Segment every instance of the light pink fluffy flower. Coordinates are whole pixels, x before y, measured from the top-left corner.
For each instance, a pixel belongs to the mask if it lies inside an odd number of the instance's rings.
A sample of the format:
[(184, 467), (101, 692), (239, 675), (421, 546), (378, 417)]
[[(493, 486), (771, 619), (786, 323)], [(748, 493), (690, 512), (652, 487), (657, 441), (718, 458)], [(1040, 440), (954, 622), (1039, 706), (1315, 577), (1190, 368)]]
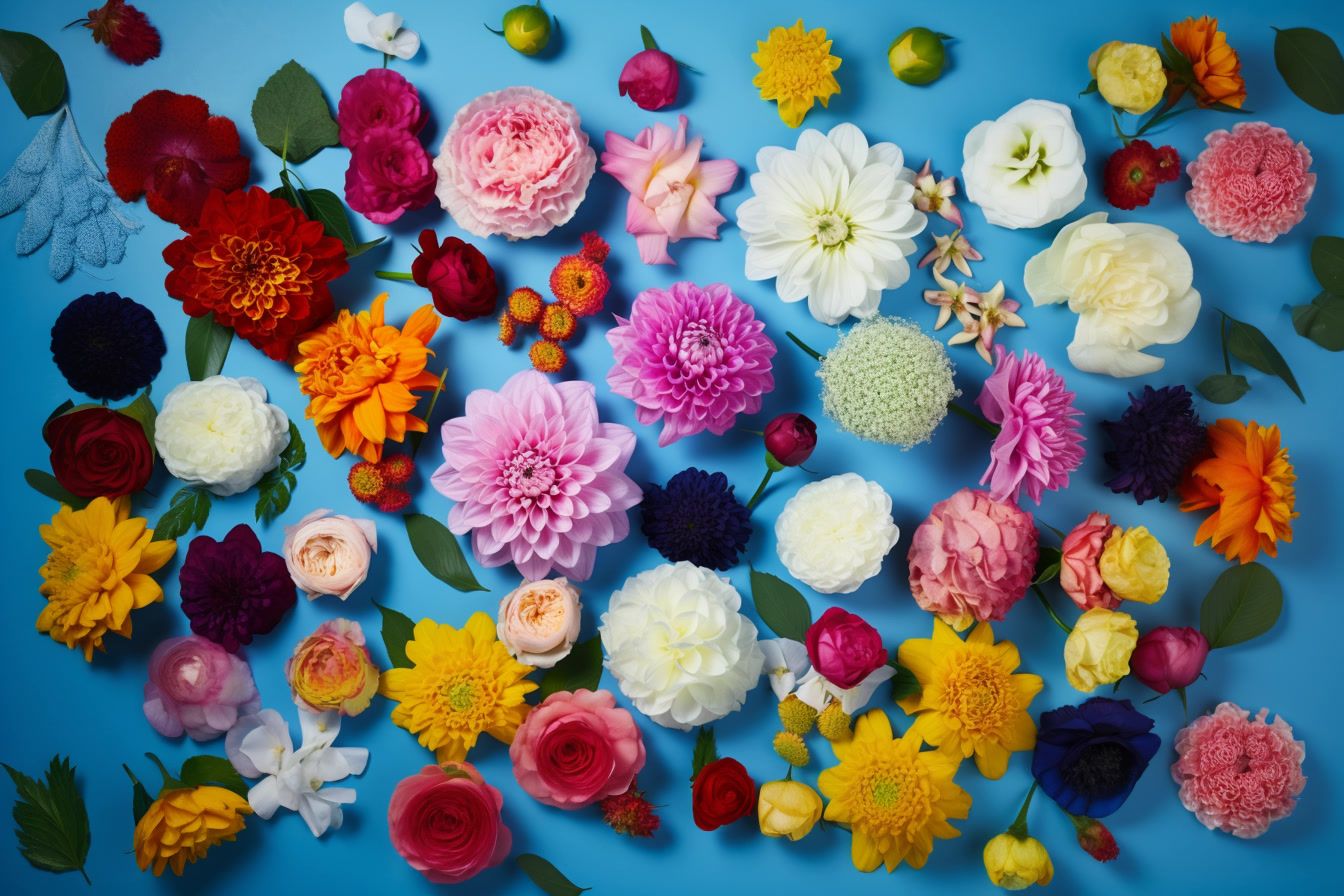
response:
[(257, 712), (262, 704), (247, 661), (205, 638), (191, 635), (166, 640), (158, 645), (149, 661), (149, 678), (144, 687), (144, 714), (154, 729), (166, 737), (177, 737), (185, 733), (197, 741), (211, 740), (227, 732), (241, 716)]
[(986, 418), (1002, 428), (992, 444), (990, 463), (980, 482), (989, 483), (991, 496), (997, 501), (1018, 500), (1024, 487), (1029, 497), (1039, 505), (1043, 491), (1067, 488), (1070, 473), (1081, 465), (1084, 455), (1078, 417), (1083, 413), (1074, 407), (1074, 393), (1066, 389), (1064, 380), (1036, 354), (1025, 350), (1020, 358), (996, 346), (996, 365), (975, 402)]
[(1207, 148), (1186, 167), (1193, 183), (1185, 199), (1199, 221), (1216, 236), (1231, 236), (1235, 241), (1269, 243), (1290, 230), (1305, 217), (1305, 207), (1314, 190), (1317, 175), (1309, 172), (1312, 160), (1310, 151), (1301, 142), (1295, 143), (1284, 130), (1262, 122), (1242, 122), (1231, 130), (1216, 130), (1206, 136)]
[(1180, 801), (1206, 828), (1223, 830), (1245, 840), (1262, 835), (1273, 822), (1290, 815), (1307, 781), (1301, 769), (1305, 754), (1305, 744), (1292, 738), (1292, 728), (1280, 717), (1267, 723), (1268, 709), (1261, 709), (1253, 720), (1249, 712), (1230, 702), (1223, 702), (1210, 714), (1202, 716), (1177, 733), (1175, 744), (1178, 759), (1172, 766), (1173, 779), (1180, 785)]
[(580, 689), (553, 693), (531, 711), (517, 732), (509, 750), (515, 776), (523, 790), (541, 803), (563, 809), (577, 809), (625, 792), (645, 763), (646, 753), (641, 734), (628, 710), (618, 707), (610, 691)]
[(1114, 594), (1102, 578), (1099, 566), (1100, 559), (1107, 541), (1115, 528), (1107, 514), (1092, 511), (1084, 521), (1073, 528), (1063, 540), (1059, 576), (1060, 586), (1074, 603), (1084, 611), (1096, 608), (1115, 609), (1121, 604), (1121, 598)]
[(437, 197), (459, 226), (478, 237), (501, 234), (512, 240), (540, 236), (569, 221), (584, 198), (596, 165), (596, 157), (573, 106), (533, 87), (512, 87), (480, 96), (458, 111), (433, 164), (438, 173)]
[(688, 119), (682, 114), (676, 131), (660, 123), (643, 130), (632, 140), (610, 131), (605, 134), (606, 148), (601, 157), (602, 170), (616, 178), (630, 194), (627, 206), (626, 231), (636, 237), (641, 259), (645, 264), (674, 264), (666, 246), (683, 238), (718, 239), (718, 228), (727, 219), (715, 209), (715, 200), (732, 187), (738, 172), (738, 165), (730, 160), (703, 161), (699, 158), (704, 139), (698, 137), (688, 143), (686, 136)]
[(573, 580), (586, 580), (592, 573), (596, 548), (623, 540), (630, 530), (626, 511), (640, 502), (642, 491), (624, 471), (635, 446), (635, 436), (627, 426), (599, 422), (593, 384), (575, 381), (552, 384), (543, 374), (529, 370), (513, 375), (498, 392), (480, 388), (467, 395), (464, 416), (447, 420), (442, 428), (444, 462), (431, 479), (435, 488), (456, 503), (448, 515), (448, 528), (458, 536), (470, 532), (477, 561), (491, 568), (512, 561), (524, 579), (543, 580), (555, 570)]
[(615, 365), (606, 377), (613, 392), (636, 402), (638, 422), (646, 425), (664, 421), (658, 444), (663, 446), (707, 429), (718, 436), (729, 430), (738, 414), (753, 414), (761, 408), (762, 396), (774, 388), (771, 360), (777, 348), (764, 333), (764, 323), (757, 319), (751, 306), (739, 299), (723, 283), (702, 287), (689, 282), (677, 282), (667, 289), (650, 288), (637, 295), (628, 320), (616, 315), (617, 325), (606, 334), (613, 348)]

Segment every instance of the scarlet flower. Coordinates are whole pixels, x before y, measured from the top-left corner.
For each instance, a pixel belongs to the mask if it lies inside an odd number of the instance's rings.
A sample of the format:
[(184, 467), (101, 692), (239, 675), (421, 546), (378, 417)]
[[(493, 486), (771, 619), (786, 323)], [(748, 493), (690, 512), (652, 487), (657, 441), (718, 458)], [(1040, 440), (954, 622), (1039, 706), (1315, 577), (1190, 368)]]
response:
[(108, 0), (103, 6), (89, 11), (87, 18), (78, 23), (91, 30), (95, 42), (107, 45), (110, 51), (124, 62), (137, 66), (160, 55), (161, 47), (161, 36), (141, 10), (121, 0)]
[(722, 758), (709, 763), (702, 767), (694, 780), (692, 788), (692, 807), (695, 824), (703, 830), (711, 831), (740, 819), (755, 811), (757, 799), (757, 789), (754, 781), (740, 762), (730, 758)]
[(420, 253), (412, 264), (411, 272), (414, 282), (430, 291), (436, 309), (443, 315), (465, 321), (492, 314), (497, 303), (498, 289), (495, 273), (485, 256), (475, 247), (456, 237), (446, 237), (440, 242), (433, 230), (425, 229), (419, 236)]

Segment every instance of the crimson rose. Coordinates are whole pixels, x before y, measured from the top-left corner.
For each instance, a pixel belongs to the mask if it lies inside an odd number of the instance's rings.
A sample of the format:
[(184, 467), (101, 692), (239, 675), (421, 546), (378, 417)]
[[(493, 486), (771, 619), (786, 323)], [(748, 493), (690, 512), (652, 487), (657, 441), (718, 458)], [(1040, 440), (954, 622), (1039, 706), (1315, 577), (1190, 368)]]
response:
[(882, 645), (880, 635), (872, 626), (860, 617), (833, 606), (810, 626), (806, 634), (807, 653), (814, 668), (831, 683), (840, 688), (851, 688), (863, 681), (867, 676), (888, 662), (888, 654)]
[(146, 486), (153, 470), (153, 453), (141, 424), (125, 414), (103, 407), (92, 407), (58, 416), (45, 426), (44, 436), (51, 450), (50, 459), (53, 474), (61, 486), (76, 496), (84, 498), (107, 497), (112, 498), (137, 492)]
[(436, 309), (443, 315), (465, 321), (493, 314), (497, 302), (498, 290), (494, 272), (485, 256), (473, 246), (456, 237), (447, 237), (440, 244), (434, 230), (423, 230), (419, 239), (421, 252), (412, 265), (412, 277), (414, 282), (430, 291)]
[(710, 831), (743, 818), (755, 810), (757, 799), (757, 786), (739, 761), (729, 758), (722, 758), (704, 765), (693, 781), (692, 802), (693, 817), (697, 826), (703, 830)]

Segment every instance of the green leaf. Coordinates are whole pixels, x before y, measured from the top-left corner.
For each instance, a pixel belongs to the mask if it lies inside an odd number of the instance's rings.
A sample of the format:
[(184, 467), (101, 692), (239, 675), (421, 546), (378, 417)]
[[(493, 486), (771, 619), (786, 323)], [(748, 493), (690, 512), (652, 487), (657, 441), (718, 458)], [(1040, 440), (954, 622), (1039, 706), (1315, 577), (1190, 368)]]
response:
[(33, 779), (6, 764), (3, 766), (14, 783), (18, 795), (12, 811), (20, 853), (33, 867), (56, 873), (79, 871), (89, 881), (84, 869), (91, 841), (87, 808), (76, 784), (75, 769), (65, 757), (56, 756), (51, 759), (44, 783)]
[(411, 668), (413, 664), (408, 659), (405, 649), (407, 643), (413, 638), (415, 623), (405, 614), (374, 602), (382, 617), (381, 635), (390, 664), (396, 668)]
[(197, 381), (219, 374), (225, 362), (234, 334), (232, 329), (216, 323), (212, 313), (189, 319), (186, 330), (185, 347), (188, 372), (191, 379)]
[(352, 259), (361, 255), (382, 244), (386, 241), (387, 237), (380, 237), (370, 241), (359, 243), (347, 250), (347, 259)]
[(892, 684), (892, 701), (897, 702), (920, 693), (921, 687), (918, 680), (910, 670), (900, 665), (895, 659), (889, 661), (888, 665), (895, 669), (896, 673), (891, 680)]
[(1062, 563), (1062, 552), (1058, 549), (1050, 547), (1042, 547), (1039, 552), (1035, 578), (1031, 584), (1039, 585), (1050, 581), (1058, 576)]
[(75, 409), (76, 406), (72, 400), (66, 399), (50, 413), (44, 422), (44, 426), (58, 417)]
[(255, 506), (255, 519), (267, 525), (284, 512), (290, 504), (293, 490), (297, 487), (297, 479), (293, 472), (306, 462), (306, 448), (296, 424), (290, 420), (289, 429), (290, 440), (285, 450), (281, 453), (278, 466), (264, 475), (258, 483), (258, 496)]
[(1087, 86), (1077, 95), (1083, 96), (1098, 92), (1099, 89), (1097, 80), (1094, 78), (1089, 81)]
[(1322, 292), (1308, 304), (1296, 306), (1291, 309), (1294, 327), (1297, 333), (1311, 340), (1321, 347), (1333, 352), (1344, 350), (1344, 298), (1328, 292)]
[(1206, 378), (1196, 386), (1197, 391), (1208, 401), (1218, 404), (1230, 404), (1244, 396), (1250, 389), (1249, 383), (1244, 376), (1237, 374), (1215, 374)]
[(129, 766), (123, 763), (123, 768), (133, 784), (133, 821), (137, 824), (152, 804), (153, 800), (148, 791), (131, 770)]
[(796, 588), (774, 575), (752, 569), (750, 574), (752, 597), (761, 620), (778, 636), (798, 641), (805, 641), (807, 629), (812, 623), (811, 610), (805, 598)]
[(150, 390), (148, 386), (134, 401), (117, 410), (121, 413), (133, 419), (140, 424), (147, 438), (151, 451), (155, 451), (155, 425), (158, 412), (150, 396)]
[(1257, 328), (1249, 324), (1227, 317), (1230, 324), (1227, 340), (1227, 347), (1233, 356), (1262, 372), (1276, 376), (1283, 380), (1304, 404), (1305, 398), (1293, 374), (1286, 361), (1265, 335)]
[(1333, 236), (1318, 236), (1313, 242), (1311, 250), (1311, 266), (1316, 277), (1322, 288), (1337, 295), (1344, 295), (1344, 238)]
[(655, 50), (659, 49), (658, 45), (651, 32), (646, 26), (641, 25), (640, 30), (643, 46), (645, 50)]
[(73, 509), (81, 509), (87, 506), (89, 499), (81, 498), (72, 494), (61, 485), (51, 473), (41, 470), (31, 468), (24, 471), (25, 480), (29, 486), (39, 493), (60, 503), (69, 506)]
[(693, 782), (704, 767), (718, 759), (715, 734), (711, 726), (702, 726), (698, 732), (693, 751), (691, 782)]
[(539, 888), (550, 896), (576, 896), (592, 888), (578, 886), (573, 883), (547, 860), (535, 854), (525, 853), (517, 856), (515, 862), (532, 881)]
[(31, 34), (0, 29), (0, 73), (21, 111), (29, 118), (51, 112), (60, 106), (66, 95), (67, 81), (64, 66), (58, 54), (46, 42)]
[(1344, 114), (1344, 61), (1339, 48), (1329, 36), (1315, 29), (1301, 27), (1281, 30), (1276, 29), (1274, 52), (1276, 66), (1290, 89), (1302, 100), (1317, 110), (1331, 114)]
[(362, 243), (358, 241), (350, 222), (346, 207), (340, 198), (334, 192), (324, 189), (300, 190), (306, 205), (305, 214), (322, 224), (327, 235), (341, 241), (346, 249), (347, 259), (356, 257), (384, 242), (387, 237), (380, 237), (374, 240)]
[(228, 759), (211, 755), (198, 755), (185, 760), (178, 777), (182, 784), (192, 787), (207, 785), (220, 786), (246, 798), (249, 786)]
[(1280, 583), (1268, 568), (1255, 562), (1229, 568), (1220, 575), (1204, 599), (1200, 613), (1200, 629), (1212, 648), (1226, 647), (1255, 638), (1271, 629), (1281, 613), (1283, 598)]
[(478, 583), (455, 537), (442, 523), (423, 514), (410, 513), (404, 515), (405, 527), (414, 553), (426, 570), (458, 591), (467, 592), (488, 590)]
[(575, 644), (568, 655), (546, 671), (540, 681), (538, 696), (543, 699), (558, 691), (574, 691), (581, 688), (594, 691), (598, 688), (602, 672), (603, 651), (600, 636), (596, 635), (589, 639)]
[(211, 495), (207, 490), (196, 486), (187, 486), (180, 489), (171, 497), (169, 510), (163, 512), (153, 530), (155, 541), (172, 540), (181, 537), (193, 529), (203, 529), (210, 513), (211, 505)]
[(324, 147), (335, 146), (339, 144), (339, 129), (331, 114), (329, 106), (316, 79), (294, 60), (290, 60), (269, 78), (257, 92), (252, 108), (252, 117), (259, 141), (283, 160), (292, 163), (303, 162)]
[(1165, 34), (1160, 37), (1163, 51), (1161, 54), (1165, 67), (1174, 72), (1181, 83), (1190, 84), (1195, 80), (1193, 65), (1189, 58), (1179, 51)]

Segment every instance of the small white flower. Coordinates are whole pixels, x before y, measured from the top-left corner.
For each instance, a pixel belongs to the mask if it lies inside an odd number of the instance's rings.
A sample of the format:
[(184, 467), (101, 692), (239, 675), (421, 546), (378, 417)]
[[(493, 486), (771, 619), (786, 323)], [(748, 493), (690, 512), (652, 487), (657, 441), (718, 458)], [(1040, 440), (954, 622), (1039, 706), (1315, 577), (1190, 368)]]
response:
[(996, 120), (982, 122), (970, 131), (964, 141), (963, 181), (967, 198), (981, 207), (988, 222), (1011, 229), (1038, 227), (1065, 216), (1081, 203), (1086, 192), (1085, 149), (1068, 107), (1054, 102), (1031, 99), (1018, 104)]
[(775, 529), (778, 555), (792, 576), (822, 594), (850, 593), (879, 572), (885, 557), (898, 541), (899, 531), (891, 514), (892, 499), (880, 486), (853, 473), (846, 473), (805, 485), (789, 500), (776, 520)]
[(344, 13), (344, 22), (347, 35), (352, 42), (372, 48), (386, 54), (407, 60), (415, 56), (420, 47), (420, 37), (417, 32), (403, 27), (403, 17), (396, 13), (386, 13), (375, 15), (365, 4), (357, 2), (347, 7)]
[(215, 495), (226, 496), (245, 491), (257, 483), (265, 473), (275, 468), (290, 440), (288, 416), (279, 407), (268, 403), (266, 389), (256, 378), (215, 375), (204, 380), (180, 384), (167, 394), (155, 422), (155, 445), (169, 472), (180, 481), (208, 488)]
[(800, 683), (795, 696), (820, 713), (831, 701), (838, 701), (846, 714), (853, 716), (869, 702), (878, 686), (893, 677), (897, 671), (892, 667), (884, 664), (855, 686), (847, 689), (838, 687), (823, 676), (815, 669), (810, 670)]
[(777, 699), (782, 701), (792, 692), (798, 681), (798, 677), (811, 668), (805, 645), (792, 639), (780, 638), (771, 640), (760, 641), (759, 645), (764, 656), (764, 665), (762, 671), (769, 679), (770, 685)]

